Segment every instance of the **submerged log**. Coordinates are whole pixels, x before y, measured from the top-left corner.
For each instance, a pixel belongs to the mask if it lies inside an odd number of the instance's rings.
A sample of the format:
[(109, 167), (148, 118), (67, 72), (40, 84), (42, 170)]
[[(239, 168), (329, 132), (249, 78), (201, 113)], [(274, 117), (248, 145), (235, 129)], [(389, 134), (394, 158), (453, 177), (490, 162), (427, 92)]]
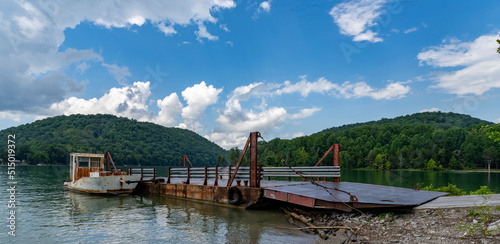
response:
[(309, 227), (305, 227), (307, 228), (314, 229), (316, 232), (321, 238), (326, 240), (328, 238), (326, 234), (319, 228), (313, 224), (312, 224), (310, 219), (306, 218), (305, 217), (294, 212), (290, 209), (286, 207), (281, 207), (282, 211), (288, 216), (296, 219), (299, 220), (307, 225)]

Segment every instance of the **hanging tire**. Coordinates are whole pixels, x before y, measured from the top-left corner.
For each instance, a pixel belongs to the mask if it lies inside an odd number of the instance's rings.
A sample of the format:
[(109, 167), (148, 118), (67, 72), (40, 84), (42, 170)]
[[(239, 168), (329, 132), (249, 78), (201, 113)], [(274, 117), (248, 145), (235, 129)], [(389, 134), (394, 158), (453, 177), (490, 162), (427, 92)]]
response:
[(229, 203), (233, 205), (238, 205), (241, 203), (242, 199), (242, 194), (240, 190), (236, 187), (232, 187), (228, 189), (227, 194), (227, 198)]

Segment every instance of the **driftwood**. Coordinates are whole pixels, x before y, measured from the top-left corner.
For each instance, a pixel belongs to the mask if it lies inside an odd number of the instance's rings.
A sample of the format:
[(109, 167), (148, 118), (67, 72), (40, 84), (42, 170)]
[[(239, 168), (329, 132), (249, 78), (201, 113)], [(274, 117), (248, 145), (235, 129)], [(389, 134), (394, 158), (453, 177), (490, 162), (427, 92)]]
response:
[[(311, 223), (311, 219), (305, 218), (305, 217), (298, 214), (297, 214), (288, 208), (286, 207), (281, 207), (282, 211), (288, 216), (296, 219), (299, 220), (307, 225), (309, 229), (314, 229), (319, 236), (323, 239), (327, 239), (328, 238), (324, 231), (321, 230), (321, 228), (319, 228)], [(303, 228), (298, 228), (301, 229)]]

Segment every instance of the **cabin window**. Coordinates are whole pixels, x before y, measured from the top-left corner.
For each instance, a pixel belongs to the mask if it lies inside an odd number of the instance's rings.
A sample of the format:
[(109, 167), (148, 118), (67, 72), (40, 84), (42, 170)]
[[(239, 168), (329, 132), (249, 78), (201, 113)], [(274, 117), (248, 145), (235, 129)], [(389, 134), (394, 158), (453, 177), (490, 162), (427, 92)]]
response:
[(88, 157), (79, 157), (78, 159), (78, 163), (79, 167), (89, 167), (89, 162), (90, 158)]
[(90, 167), (96, 168), (100, 168), (101, 164), (100, 166), (101, 161), (100, 158), (90, 158), (91, 162), (90, 163)]

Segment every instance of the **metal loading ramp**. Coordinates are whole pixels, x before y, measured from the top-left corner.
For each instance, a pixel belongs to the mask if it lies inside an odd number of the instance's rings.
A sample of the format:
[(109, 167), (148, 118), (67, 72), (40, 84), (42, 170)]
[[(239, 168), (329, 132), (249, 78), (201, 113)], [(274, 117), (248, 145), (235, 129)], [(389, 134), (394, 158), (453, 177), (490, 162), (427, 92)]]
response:
[(311, 208), (334, 209), (351, 212), (353, 208), (360, 209), (377, 208), (415, 207), (430, 201), (441, 196), (447, 195), (448, 193), (425, 191), (396, 187), (377, 185), (348, 182), (317, 182), (321, 187), (308, 182), (291, 183), (287, 185), (263, 186), (263, 196), (264, 198), (287, 202)]

